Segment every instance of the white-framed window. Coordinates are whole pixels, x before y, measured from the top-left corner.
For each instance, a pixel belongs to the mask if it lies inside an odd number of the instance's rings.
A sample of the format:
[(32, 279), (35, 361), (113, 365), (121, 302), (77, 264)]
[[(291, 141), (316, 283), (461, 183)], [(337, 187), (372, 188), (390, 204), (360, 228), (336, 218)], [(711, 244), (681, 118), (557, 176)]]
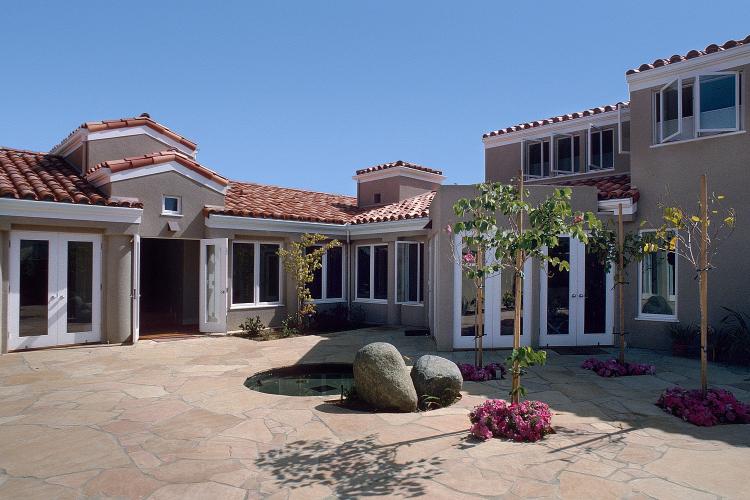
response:
[[(322, 256), (321, 261), (322, 267), (315, 271), (313, 280), (308, 287), (315, 302), (336, 301), (343, 300), (344, 296), (344, 254), (342, 246), (329, 248)], [(316, 248), (321, 248), (317, 244)]]
[[(672, 251), (659, 250), (645, 255), (639, 263), (638, 276), (638, 319), (646, 319), (668, 321), (677, 319), (677, 254)], [(648, 232), (645, 230), (640, 233)]]
[(527, 141), (524, 145), (525, 153), (524, 172), (526, 177), (530, 179), (537, 178), (549, 177), (550, 173), (550, 141), (545, 139)]
[(581, 172), (580, 159), (580, 137), (577, 135), (560, 135), (555, 138), (555, 157), (553, 174), (558, 175), (566, 175)]
[(361, 245), (356, 247), (355, 285), (355, 300), (360, 301), (387, 302), (387, 279), (388, 257), (388, 244), (371, 244), (369, 245)]
[(237, 240), (232, 243), (232, 263), (231, 274), (232, 280), (231, 301), (232, 307), (249, 307), (281, 304), (282, 276), (281, 260), (278, 255), (280, 243)]
[(741, 76), (739, 72), (730, 71), (701, 74), (684, 78), (677, 78), (669, 82), (654, 93), (653, 104), (654, 142), (658, 144), (690, 139), (740, 130)]
[(423, 301), (423, 283), (422, 268), (424, 257), (424, 244), (420, 242), (398, 241), (396, 244), (396, 302), (402, 304), (421, 304)]
[(182, 208), (181, 197), (168, 195), (162, 195), (162, 215), (182, 215)]
[(614, 139), (614, 129), (610, 128), (602, 129), (597, 129), (590, 126), (588, 134), (588, 170), (605, 170), (614, 168), (614, 154), (615, 150)]

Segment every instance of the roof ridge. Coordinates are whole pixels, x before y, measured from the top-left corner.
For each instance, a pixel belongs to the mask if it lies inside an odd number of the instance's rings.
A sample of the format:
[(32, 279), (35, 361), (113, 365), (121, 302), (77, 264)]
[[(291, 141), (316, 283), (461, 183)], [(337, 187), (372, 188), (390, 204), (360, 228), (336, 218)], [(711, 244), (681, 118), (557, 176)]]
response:
[(395, 160), (397, 161), (383, 163), (361, 169), (356, 170), (354, 174), (359, 175), (374, 172), (391, 168), (400, 167), (410, 168), (416, 170), (435, 174), (439, 175), (443, 175), (443, 171), (415, 163), (403, 160)]
[(633, 68), (626, 71), (626, 75), (631, 75), (656, 68), (685, 61), (706, 55), (720, 52), (745, 45), (750, 44), (750, 34), (743, 39), (731, 39), (720, 45), (712, 43), (705, 47), (703, 50), (693, 49), (683, 55), (675, 54), (667, 58), (656, 59), (651, 63), (646, 63), (642, 64), (637, 68)]

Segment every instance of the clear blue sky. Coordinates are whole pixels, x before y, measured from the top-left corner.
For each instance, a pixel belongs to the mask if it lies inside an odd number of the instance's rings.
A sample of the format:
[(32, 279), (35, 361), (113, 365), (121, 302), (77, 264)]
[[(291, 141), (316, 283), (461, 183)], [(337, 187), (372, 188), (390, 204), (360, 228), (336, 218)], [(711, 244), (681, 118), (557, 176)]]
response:
[(0, 145), (46, 151), (83, 121), (133, 116), (144, 112), (199, 144), (199, 161), (233, 179), (353, 194), (355, 187), (350, 177), (356, 169), (400, 158), (444, 170), (450, 183), (477, 183), (483, 176), (482, 132), (518, 123), (627, 99), (624, 71), (641, 63), (750, 34), (750, 2), (608, 2), (506, 2), (378, 1), (158, 2), (154, 1), (2, 2), (0, 32)]

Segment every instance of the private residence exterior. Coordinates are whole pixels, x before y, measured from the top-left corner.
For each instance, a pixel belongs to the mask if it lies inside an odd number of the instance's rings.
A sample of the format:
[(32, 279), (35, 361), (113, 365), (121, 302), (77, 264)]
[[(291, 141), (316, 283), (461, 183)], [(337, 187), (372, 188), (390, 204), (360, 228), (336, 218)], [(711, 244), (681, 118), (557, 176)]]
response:
[[(295, 302), (293, 284), (284, 272), (276, 252), (305, 233), (320, 233), (343, 242), (324, 256), (323, 268), (310, 289), (322, 309), (344, 303), (361, 311), (366, 322), (429, 329), (440, 350), (472, 348), (475, 300), (459, 269), (460, 236), (443, 230), (456, 220), (452, 208), (458, 198), (472, 196), (474, 186), (445, 185), (444, 172), (401, 160), (355, 171), (356, 197), (230, 180), (197, 160), (197, 144), (145, 115), (132, 118), (84, 123), (47, 153), (0, 148), (0, 341), (1, 351), (95, 342), (136, 343), (142, 334), (178, 329), (206, 332), (232, 332), (246, 317), (259, 315), (266, 324), (279, 325)], [(639, 231), (643, 220), (658, 223), (667, 186), (674, 201), (691, 207), (696, 201), (699, 174), (709, 172), (711, 189), (725, 196), (737, 210), (740, 228), (721, 250), (722, 264), (711, 272), (710, 317), (716, 323), (724, 306), (746, 310), (749, 288), (742, 276), (750, 271), (742, 256), (748, 241), (742, 230), (748, 215), (744, 171), (750, 161), (750, 142), (746, 133), (748, 88), (744, 76), (750, 64), (750, 37), (663, 60), (627, 72), (630, 100), (485, 133), (485, 180), (504, 182), (524, 174), (532, 197), (543, 197), (557, 184), (573, 187), (573, 208), (611, 217), (622, 205), (628, 230)], [(547, 346), (612, 344), (615, 319), (613, 279), (580, 242), (563, 236), (561, 246), (548, 250), (570, 261), (571, 272), (550, 272), (537, 262), (526, 262), (523, 296), (523, 344)], [(657, 253), (630, 269), (625, 308), (630, 345), (664, 348), (669, 344), (666, 324), (693, 321), (699, 316), (694, 272), (671, 254)], [(501, 273), (486, 281), (486, 348), (512, 347), (512, 279)]]

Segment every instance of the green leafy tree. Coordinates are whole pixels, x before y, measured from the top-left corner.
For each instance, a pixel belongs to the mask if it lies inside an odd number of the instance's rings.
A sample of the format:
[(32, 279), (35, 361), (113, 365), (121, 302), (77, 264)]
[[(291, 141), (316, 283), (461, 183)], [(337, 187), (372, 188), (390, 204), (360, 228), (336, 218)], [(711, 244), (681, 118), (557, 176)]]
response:
[(324, 235), (304, 233), (298, 241), (292, 242), (288, 249), (280, 248), (278, 254), (282, 260), (284, 268), (294, 279), (297, 302), (297, 307), (295, 315), (295, 323), (299, 328), (304, 325), (306, 318), (310, 318), (315, 313), (315, 305), (312, 301), (312, 296), (308, 286), (313, 282), (316, 271), (322, 268), (322, 257), (330, 249), (342, 245), (338, 240), (328, 240)]

